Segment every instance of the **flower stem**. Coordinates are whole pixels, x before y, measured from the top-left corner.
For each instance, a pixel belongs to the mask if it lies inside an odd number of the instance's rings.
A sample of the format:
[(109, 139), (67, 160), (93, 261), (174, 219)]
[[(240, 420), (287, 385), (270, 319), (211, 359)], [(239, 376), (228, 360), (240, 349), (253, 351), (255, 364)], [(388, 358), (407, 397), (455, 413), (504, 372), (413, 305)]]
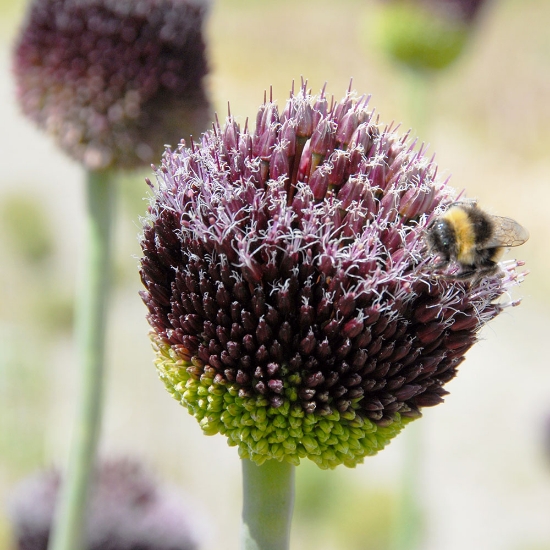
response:
[(114, 206), (115, 189), (112, 173), (100, 173), (88, 172), (86, 184), (86, 213), (84, 243), (84, 254), (76, 307), (76, 331), (81, 372), (77, 415), (67, 473), (60, 493), (49, 550), (82, 550), (85, 545), (85, 518), (88, 490), (93, 469), (100, 429), (103, 387), (106, 305), (110, 280), (110, 239)]
[(391, 546), (392, 550), (420, 550), (423, 546), (425, 531), (425, 512), (422, 503), (423, 492), (422, 487), (422, 472), (424, 448), (423, 433), (423, 424), (412, 422), (401, 435), (404, 445), (404, 462), (400, 476), (400, 491)]
[(249, 460), (243, 459), (243, 522), (241, 542), (241, 550), (289, 550), (290, 529), (294, 499), (294, 485), (295, 467), (285, 461), (268, 460), (260, 466)]
[(409, 112), (414, 130), (417, 136), (425, 136), (430, 131), (433, 107), (433, 89), (436, 84), (436, 80), (434, 76), (428, 72), (412, 70), (407, 73)]
[[(400, 493), (397, 512), (393, 531), (392, 550), (417, 550), (422, 547), (425, 528), (425, 512), (422, 502), (422, 473), (424, 448), (423, 441), (424, 424), (413, 422), (402, 435), (404, 446), (404, 462), (400, 476)], [(410, 71), (408, 75), (408, 90), (410, 105), (409, 109), (413, 127), (417, 135), (429, 135), (431, 123), (431, 111), (430, 106), (433, 101), (432, 92), (435, 84), (433, 75), (428, 72), (420, 71)]]

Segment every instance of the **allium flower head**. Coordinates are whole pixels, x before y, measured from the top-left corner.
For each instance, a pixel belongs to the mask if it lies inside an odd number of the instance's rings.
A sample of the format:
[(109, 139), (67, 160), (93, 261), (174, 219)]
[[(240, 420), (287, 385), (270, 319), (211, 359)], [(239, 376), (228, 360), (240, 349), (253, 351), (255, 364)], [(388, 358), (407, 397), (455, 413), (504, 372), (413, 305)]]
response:
[(451, 64), (462, 52), (466, 44), (475, 21), (485, 0), (385, 0), (380, 16), (378, 33), (381, 46), (396, 60), (415, 69), (441, 70)]
[(113, 0), (35, 0), (31, 6), (26, 23), (19, 37), (14, 56), (14, 70), (18, 88), (18, 98), (24, 112), (43, 129), (52, 135), (63, 149), (91, 170), (100, 170), (113, 167), (132, 168), (149, 163), (161, 153), (166, 142), (178, 142), (182, 134), (200, 133), (210, 120), (209, 105), (203, 86), (203, 79), (207, 71), (202, 25), (206, 10), (205, 2), (198, 0), (143, 0), (136, 2)]
[(494, 302), (516, 281), (513, 262), (501, 274), (474, 284), (435, 277), (429, 267), (436, 262), (426, 249), (425, 228), (452, 199), (452, 190), (437, 178), (435, 162), (395, 127), (379, 124), (366, 99), (349, 93), (338, 103), (329, 102), (323, 93), (313, 98), (303, 89), (292, 95), (280, 113), (276, 103), (266, 100), (257, 113), (255, 132), (240, 128), (233, 116), (203, 135), (201, 143), (166, 151), (156, 175), (157, 183), (143, 234), (141, 273), (159, 374), (172, 395), (193, 414), (206, 434), (223, 433), (242, 456), (260, 463), (269, 458), (297, 463), (305, 456), (324, 468), (344, 464), (351, 467), (383, 448), (409, 421), (420, 416), (422, 408), (443, 402), (445, 384), (452, 379), (481, 326), (503, 309)]
[[(103, 463), (97, 471), (92, 486), (89, 510), (86, 520), (87, 527), (86, 550), (195, 550), (198, 545), (192, 526), (193, 519), (185, 503), (178, 497), (164, 488), (158, 486), (149, 472), (137, 462), (124, 460)], [(35, 475), (23, 481), (14, 492), (10, 508), (18, 550), (47, 550), (49, 537), (61, 479), (59, 472), (52, 469)]]

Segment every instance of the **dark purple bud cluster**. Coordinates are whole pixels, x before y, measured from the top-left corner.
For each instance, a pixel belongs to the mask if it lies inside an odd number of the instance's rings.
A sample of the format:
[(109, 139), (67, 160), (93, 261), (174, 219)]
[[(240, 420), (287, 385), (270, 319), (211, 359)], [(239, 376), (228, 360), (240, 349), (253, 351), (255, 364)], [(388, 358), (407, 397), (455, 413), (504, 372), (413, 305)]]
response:
[(142, 293), (158, 354), (157, 367), (169, 390), (197, 419), (206, 433), (224, 433), (245, 457), (261, 462), (270, 458), (295, 462), (307, 456), (323, 467), (352, 466), (384, 446), (409, 421), (419, 416), (422, 408), (443, 402), (444, 385), (452, 379), (481, 326), (503, 308), (494, 301), (514, 282), (514, 265), (501, 277), (490, 277), (477, 286), (434, 277), (424, 238), (427, 225), (451, 199), (452, 190), (437, 179), (435, 162), (393, 127), (380, 125), (364, 99), (349, 93), (337, 104), (324, 96), (310, 97), (303, 88), (291, 96), (281, 113), (274, 102), (266, 101), (259, 109), (255, 133), (240, 129), (232, 117), (203, 136), (202, 143), (165, 152), (142, 240), (141, 276), (147, 291)]
[[(194, 550), (198, 548), (197, 531), (193, 526), (194, 520), (188, 506), (177, 495), (158, 485), (150, 474), (137, 462), (126, 460), (104, 462), (96, 471), (93, 480), (86, 529), (86, 550)], [(47, 550), (51, 527), (61, 480), (59, 472), (52, 469), (27, 478), (16, 488), (10, 503), (10, 510), (17, 550)]]
[(202, 83), (207, 71), (202, 24), (208, 6), (198, 0), (146, 0), (138, 2), (122, 2), (118, 0), (35, 0), (31, 5), (27, 20), (16, 46), (13, 66), (18, 88), (18, 98), (24, 113), (55, 138), (60, 146), (89, 169), (130, 168), (148, 164), (162, 152), (165, 142), (177, 143), (183, 134), (203, 132), (210, 119), (209, 103)]

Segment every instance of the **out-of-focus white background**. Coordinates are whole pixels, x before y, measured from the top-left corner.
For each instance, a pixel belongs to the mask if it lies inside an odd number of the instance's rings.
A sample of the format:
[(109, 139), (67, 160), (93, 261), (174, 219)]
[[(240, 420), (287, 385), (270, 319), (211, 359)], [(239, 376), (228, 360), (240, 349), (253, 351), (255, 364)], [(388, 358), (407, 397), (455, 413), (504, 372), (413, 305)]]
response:
[[(530, 229), (531, 240), (508, 254), (524, 258), (531, 273), (514, 296), (524, 298), (521, 307), (508, 309), (482, 332), (482, 341), (472, 348), (444, 404), (428, 411), (380, 454), (353, 470), (322, 471), (307, 463), (297, 470), (297, 500), (292, 547), (322, 550), (382, 550), (390, 548), (392, 525), (404, 475), (416, 475), (418, 503), (424, 511), (424, 550), (550, 550), (550, 339), (550, 221), (550, 1), (496, 0), (488, 4), (465, 53), (452, 67), (426, 81), (426, 118), (420, 122), (411, 107), (412, 76), (386, 58), (373, 39), (377, 7), (373, 0), (296, 0), (264, 1), (222, 0), (214, 4), (207, 27), (212, 68), (208, 83), (216, 109), (223, 118), (228, 100), (240, 123), (253, 116), (268, 86), (283, 106), (292, 82), (304, 74), (315, 92), (328, 80), (328, 92), (340, 99), (352, 78), (355, 90), (369, 94), (383, 121), (399, 121), (431, 145), (443, 174), (452, 174), (452, 184), (492, 212), (513, 217)], [(76, 395), (77, 367), (71, 333), (71, 318), (83, 209), (83, 171), (18, 113), (10, 69), (11, 46), (24, 12), (23, 1), (0, 1), (0, 548), (10, 548), (10, 528), (4, 505), (17, 482), (39, 467), (66, 463)], [(137, 270), (139, 219), (146, 206), (146, 172), (128, 177), (121, 184), (116, 243), (116, 280), (110, 309), (107, 390), (101, 447), (102, 456), (134, 456), (146, 461), (164, 481), (182, 489), (207, 523), (210, 534), (203, 550), (237, 549), (240, 518), (240, 463), (235, 449), (227, 447), (225, 437), (204, 437), (194, 419), (166, 393), (154, 370)], [(421, 442), (416, 466), (410, 469), (411, 441)]]

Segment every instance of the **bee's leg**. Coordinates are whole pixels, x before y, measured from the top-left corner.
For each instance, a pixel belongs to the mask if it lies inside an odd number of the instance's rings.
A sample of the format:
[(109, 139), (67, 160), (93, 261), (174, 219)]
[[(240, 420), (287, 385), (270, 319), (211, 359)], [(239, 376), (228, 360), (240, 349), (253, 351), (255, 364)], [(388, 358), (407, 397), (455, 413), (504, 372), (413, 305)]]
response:
[(473, 286), (482, 281), (484, 278), (496, 275), (500, 270), (498, 263), (487, 260), (483, 265), (473, 266), (467, 266), (453, 278), (460, 280), (470, 280)]
[[(461, 270), (457, 272), (449, 274), (443, 273), (436, 273), (437, 277), (448, 280), (463, 281), (477, 281), (477, 277), (479, 272), (479, 268), (474, 265), (461, 265)], [(446, 266), (447, 265), (451, 262), (447, 262)]]
[(450, 262), (451, 261), (443, 261), (431, 266), (424, 266), (422, 270), (423, 272), (431, 274), (435, 274), (437, 276), (441, 276), (438, 272), (445, 269), (449, 266)]
[(499, 266), (497, 262), (495, 262), (488, 260), (485, 265), (479, 267), (477, 274), (476, 282), (484, 278), (494, 276), (500, 273), (502, 273)]
[(461, 271), (457, 273), (449, 274), (438, 274), (438, 277), (448, 280), (463, 281), (478, 281), (478, 270), (474, 269), (467, 269)]
[(478, 270), (475, 266), (464, 266), (462, 270), (454, 276), (455, 279), (460, 280), (467, 280), (475, 278), (479, 272), (479, 268)]
[(451, 264), (451, 262), (450, 258), (446, 258), (444, 257), (437, 263), (427, 268), (430, 272), (432, 272), (445, 269)]

